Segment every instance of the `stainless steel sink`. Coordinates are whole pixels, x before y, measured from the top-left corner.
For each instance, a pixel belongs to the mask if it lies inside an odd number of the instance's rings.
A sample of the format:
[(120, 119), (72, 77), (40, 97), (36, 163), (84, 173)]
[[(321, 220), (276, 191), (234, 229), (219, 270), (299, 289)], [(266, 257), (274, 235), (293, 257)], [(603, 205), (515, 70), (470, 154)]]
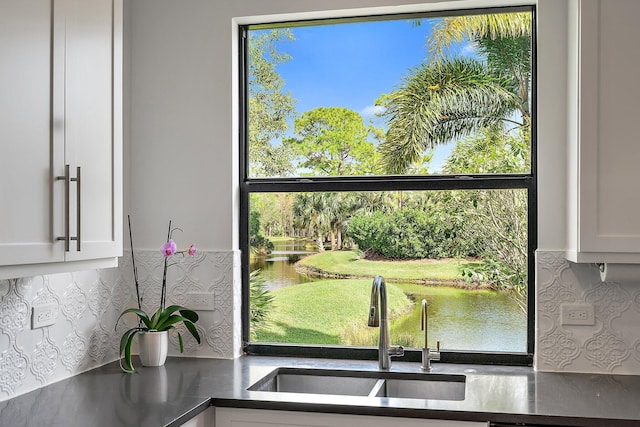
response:
[(464, 375), (461, 379), (448, 377), (445, 379), (433, 380), (390, 379), (380, 380), (385, 382), (378, 390), (375, 395), (377, 397), (391, 397), (402, 398), (425, 399), (450, 400), (464, 400), (465, 396), (465, 386)]
[(462, 375), (361, 371), (289, 368), (278, 368), (249, 387), (248, 390), (255, 391), (322, 394), (416, 399), (456, 400), (464, 400), (465, 396), (466, 377)]
[(375, 372), (364, 372), (312, 369), (286, 368), (278, 368), (251, 386), (247, 390), (258, 391), (325, 394), (344, 395), (367, 396), (376, 384), (378, 379)]

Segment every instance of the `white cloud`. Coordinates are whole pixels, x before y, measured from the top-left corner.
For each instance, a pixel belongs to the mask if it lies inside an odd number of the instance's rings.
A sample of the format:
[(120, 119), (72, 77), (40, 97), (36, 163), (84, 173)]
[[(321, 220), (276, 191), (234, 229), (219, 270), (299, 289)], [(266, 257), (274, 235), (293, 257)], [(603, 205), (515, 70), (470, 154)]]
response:
[(364, 117), (371, 117), (384, 112), (385, 108), (381, 106), (380, 106), (371, 105), (366, 107), (359, 113)]
[(460, 53), (464, 56), (476, 56), (477, 54), (477, 50), (478, 46), (475, 42), (471, 42), (462, 47)]

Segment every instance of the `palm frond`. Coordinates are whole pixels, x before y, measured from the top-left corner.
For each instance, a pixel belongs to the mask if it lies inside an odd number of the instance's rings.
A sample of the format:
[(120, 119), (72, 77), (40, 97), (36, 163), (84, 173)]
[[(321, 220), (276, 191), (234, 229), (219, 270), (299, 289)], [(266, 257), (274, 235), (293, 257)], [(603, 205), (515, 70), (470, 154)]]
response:
[(385, 142), (380, 145), (381, 162), (388, 173), (396, 174), (402, 173), (412, 164), (420, 159), (425, 150), (432, 149), (453, 139), (463, 137), (486, 126), (495, 126), (501, 124), (509, 114), (519, 108), (520, 98), (509, 90), (507, 80), (493, 75), (484, 63), (471, 59), (456, 59), (432, 64), (424, 64), (413, 71), (405, 80), (402, 86), (388, 96), (385, 117), (389, 123)]
[(503, 37), (514, 37), (529, 36), (531, 32), (531, 14), (527, 12), (520, 12), (516, 13), (490, 14), (444, 17), (435, 25), (431, 35), (427, 41), (427, 46), (432, 59), (443, 59), (448, 48), (455, 42), (460, 42), (467, 39), (472, 41), (477, 38), (488, 37), (492, 39)]

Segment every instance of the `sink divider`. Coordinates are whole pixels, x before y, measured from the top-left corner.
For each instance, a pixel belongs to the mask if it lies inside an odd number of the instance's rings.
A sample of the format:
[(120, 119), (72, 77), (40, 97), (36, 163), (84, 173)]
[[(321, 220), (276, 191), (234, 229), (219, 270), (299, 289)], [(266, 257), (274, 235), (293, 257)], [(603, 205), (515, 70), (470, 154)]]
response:
[(376, 383), (373, 387), (368, 396), (369, 397), (380, 397), (381, 393), (384, 394), (384, 389), (386, 381), (385, 379), (378, 379)]

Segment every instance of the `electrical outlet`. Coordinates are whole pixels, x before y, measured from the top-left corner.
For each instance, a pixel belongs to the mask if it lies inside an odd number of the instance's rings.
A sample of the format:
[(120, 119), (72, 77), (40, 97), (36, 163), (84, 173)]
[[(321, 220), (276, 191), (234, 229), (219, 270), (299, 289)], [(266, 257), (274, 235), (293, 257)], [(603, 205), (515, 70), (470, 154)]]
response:
[(33, 306), (32, 309), (32, 329), (40, 328), (54, 324), (57, 316), (57, 304), (43, 304), (45, 305)]
[(594, 306), (591, 304), (561, 304), (561, 321), (562, 325), (595, 325), (595, 317)]
[(194, 310), (207, 311), (214, 311), (214, 293), (210, 292), (191, 292), (187, 294), (187, 308)]

